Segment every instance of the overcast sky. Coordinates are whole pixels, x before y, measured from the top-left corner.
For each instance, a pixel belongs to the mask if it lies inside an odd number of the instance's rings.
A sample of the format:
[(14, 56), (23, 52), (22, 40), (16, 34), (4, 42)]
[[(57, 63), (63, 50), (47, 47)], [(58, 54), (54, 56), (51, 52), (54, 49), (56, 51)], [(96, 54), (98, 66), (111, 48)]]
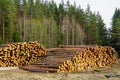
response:
[[(89, 4), (91, 8), (92, 11), (95, 12), (93, 11), (97, 12), (98, 10), (103, 19), (105, 24), (106, 24), (107, 27), (110, 27), (111, 25), (111, 19), (113, 15), (116, 8), (120, 8), (120, 0), (74, 0), (69, 0), (71, 4), (74, 4), (74, 1), (75, 1), (77, 6), (80, 5), (81, 5), (81, 9), (82, 8), (85, 10), (87, 6), (87, 4)], [(58, 4), (63, 0), (55, 0), (53, 0)], [(66, 2), (68, 0), (64, 0), (62, 1)]]

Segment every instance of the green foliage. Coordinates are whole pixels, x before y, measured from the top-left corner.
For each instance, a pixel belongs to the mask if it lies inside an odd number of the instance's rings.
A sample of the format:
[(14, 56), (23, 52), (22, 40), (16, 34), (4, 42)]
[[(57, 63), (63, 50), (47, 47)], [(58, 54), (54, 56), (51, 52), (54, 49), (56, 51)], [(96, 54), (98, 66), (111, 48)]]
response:
[[(100, 36), (103, 36), (99, 33), (102, 33), (100, 32), (101, 30), (99, 29), (103, 29), (104, 24), (103, 26), (102, 26), (98, 25), (101, 24), (102, 25), (103, 21), (102, 20), (98, 20), (98, 14), (97, 16), (94, 12), (94, 14), (90, 11), (90, 7), (88, 4), (86, 11), (86, 19), (85, 17), (86, 21), (85, 20), (86, 23), (84, 29), (85, 29), (86, 39), (85, 37), (86, 41), (86, 44), (100, 44), (101, 41)], [(101, 18), (100, 15), (99, 18)], [(101, 22), (100, 23), (100, 21), (101, 21)]]
[[(56, 47), (61, 44), (77, 45), (84, 44), (102, 44), (102, 45), (106, 43), (107, 37), (107, 29), (106, 29), (103, 21), (100, 15), (92, 12), (89, 7), (89, 4), (85, 12), (79, 5), (78, 8), (74, 2), (74, 5), (70, 4), (70, 2), (64, 3), (64, 1), (63, 1), (58, 5), (52, 0), (53, 1), (35, 0), (0, 0), (0, 11), (5, 14), (4, 15), (5, 17), (4, 16), (5, 22), (4, 20), (5, 28), (5, 41), (6, 43), (10, 42), (27, 41), (38, 41), (47, 47)], [(0, 23), (1, 26), (4, 23)], [(1, 14), (0, 16), (1, 18)]]
[(3, 42), (1, 36), (0, 39), (0, 44), (4, 43)]
[(13, 42), (20, 42), (21, 41), (20, 36), (20, 35), (17, 30), (15, 32), (14, 30), (13, 37)]
[(110, 33), (111, 31), (111, 39), (110, 37), (111, 41), (110, 44), (117, 50), (119, 54), (118, 54), (120, 58), (120, 50), (119, 52), (120, 48), (120, 9), (116, 9), (112, 19), (112, 27)]

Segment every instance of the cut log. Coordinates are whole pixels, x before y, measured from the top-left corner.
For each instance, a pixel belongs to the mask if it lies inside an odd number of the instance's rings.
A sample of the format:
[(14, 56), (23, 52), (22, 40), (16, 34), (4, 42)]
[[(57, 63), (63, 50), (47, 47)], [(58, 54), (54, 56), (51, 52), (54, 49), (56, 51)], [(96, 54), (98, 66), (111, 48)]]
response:
[(89, 48), (83, 51), (77, 53), (79, 54), (75, 56), (69, 60), (65, 61), (64, 64), (60, 65), (58, 70), (56, 71), (59, 72), (76, 72), (83, 71), (92, 70), (96, 68), (103, 67), (112, 66), (116, 64), (118, 64), (117, 54), (115, 50), (114, 49), (110, 47), (105, 47), (97, 46), (93, 48)]
[(2, 62), (0, 65), (1, 66), (18, 66), (29, 65), (31, 62), (39, 60), (39, 57), (47, 55), (46, 54), (46, 49), (38, 43), (36, 42), (34, 42), (30, 41), (32, 42), (27, 42), (15, 43), (7, 44), (9, 45), (3, 44), (5, 45), (0, 45), (0, 62)]
[(114, 48), (107, 46), (83, 46), (85, 47), (77, 46), (70, 46), (66, 45), (68, 46), (63, 46), (58, 48), (48, 49), (47, 51), (47, 55), (45, 57), (41, 58), (37, 61), (30, 63), (30, 65), (28, 66), (20, 66), (21, 69), (24, 69), (29, 71), (44, 72), (56, 72), (61, 73), (76, 72), (80, 72), (93, 70), (97, 68), (104, 67), (110, 67), (114, 65), (118, 64), (117, 53), (114, 49)]

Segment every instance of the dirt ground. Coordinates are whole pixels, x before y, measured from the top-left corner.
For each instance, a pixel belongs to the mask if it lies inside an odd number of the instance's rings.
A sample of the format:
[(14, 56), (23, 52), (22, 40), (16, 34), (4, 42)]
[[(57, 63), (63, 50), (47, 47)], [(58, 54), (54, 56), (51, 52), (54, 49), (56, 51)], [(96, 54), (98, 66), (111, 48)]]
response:
[(108, 68), (100, 68), (93, 71), (84, 72), (70, 73), (63, 73), (65, 74), (61, 73), (47, 73), (35, 72), (31, 72), (19, 69), (20, 68), (14, 67), (11, 68), (7, 67), (9, 68), (4, 68), (0, 67), (0, 80), (120, 80), (120, 59), (119, 61), (119, 65), (116, 65), (112, 67)]
[(18, 68), (17, 68), (10, 70), (0, 70), (0, 80), (120, 80), (120, 65), (115, 66), (110, 68), (104, 69), (103, 68), (94, 70), (94, 71), (85, 72), (71, 73), (67, 74), (66, 72), (66, 74), (50, 73), (42, 73), (36, 72), (38, 73), (34, 72), (30, 72), (22, 70)]

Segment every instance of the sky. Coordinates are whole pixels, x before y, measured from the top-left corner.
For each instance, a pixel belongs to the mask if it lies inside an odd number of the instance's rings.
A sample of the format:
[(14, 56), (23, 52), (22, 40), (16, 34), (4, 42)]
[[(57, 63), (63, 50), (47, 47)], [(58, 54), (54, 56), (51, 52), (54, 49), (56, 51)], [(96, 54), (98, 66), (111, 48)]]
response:
[[(101, 14), (103, 21), (104, 19), (104, 23), (105, 23), (107, 28), (110, 28), (111, 26), (111, 20), (113, 15), (116, 8), (120, 8), (120, 0), (74, 0), (69, 0), (71, 4), (74, 4), (74, 1), (75, 1), (77, 6), (79, 6), (80, 5), (82, 9), (86, 10), (87, 6), (88, 3), (90, 6), (91, 11), (94, 12), (98, 12), (99, 10), (100, 16)], [(58, 4), (63, 0), (55, 0), (53, 0)], [(66, 2), (68, 0), (64, 0), (62, 1)]]

